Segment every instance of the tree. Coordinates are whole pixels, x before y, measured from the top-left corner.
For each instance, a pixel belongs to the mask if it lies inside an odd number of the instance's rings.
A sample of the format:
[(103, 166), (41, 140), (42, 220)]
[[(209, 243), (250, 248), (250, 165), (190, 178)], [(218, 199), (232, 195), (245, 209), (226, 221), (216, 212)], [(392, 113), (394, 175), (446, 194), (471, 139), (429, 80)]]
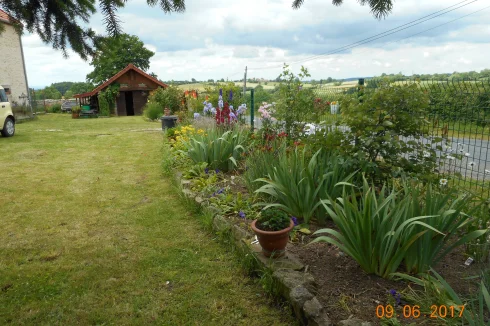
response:
[(62, 95), (66, 94), (64, 93), (69, 90), (73, 83), (74, 82), (57, 82), (59, 83), (54, 83), (50, 85), (54, 87), (59, 91)]
[(90, 83), (82, 82), (77, 82), (73, 83), (69, 90), (73, 94), (80, 94), (92, 91), (94, 89), (94, 85)]
[(191, 81), (192, 83), (196, 83), (196, 79), (194, 78), (192, 78)]
[[(369, 5), (371, 9), (371, 13), (378, 19), (384, 18), (392, 11), (393, 5), (394, 0), (357, 0), (362, 5)], [(303, 4), (305, 0), (293, 0), (292, 8), (299, 9)], [(332, 4), (338, 6), (342, 5), (344, 1), (342, 0), (332, 0)]]
[(87, 80), (94, 84), (99, 85), (108, 79), (131, 63), (144, 71), (148, 70), (150, 65), (150, 59), (155, 53), (144, 47), (144, 43), (136, 36), (132, 36), (127, 34), (123, 34), (115, 38), (109, 37), (102, 40), (97, 47), (97, 51), (90, 64), (95, 69), (87, 75)]
[[(97, 45), (101, 38), (92, 29), (84, 27), (83, 24), (88, 24), (91, 18), (96, 12), (96, 3), (98, 3), (107, 32), (114, 37), (122, 34), (120, 23), (117, 13), (118, 9), (125, 7), (127, 1), (117, 0), (102, 0), (98, 1), (92, 0), (36, 0), (22, 1), (0, 0), (0, 7), (16, 20), (12, 23), (20, 30), (25, 29), (31, 33), (37, 33), (44, 42), (51, 44), (54, 48), (62, 51), (66, 58), (69, 47), (74, 50), (82, 59), (86, 60), (95, 54)], [(164, 13), (185, 12), (185, 0), (145, 0), (149, 6), (159, 5)], [(0, 34), (2, 29), (0, 23)]]

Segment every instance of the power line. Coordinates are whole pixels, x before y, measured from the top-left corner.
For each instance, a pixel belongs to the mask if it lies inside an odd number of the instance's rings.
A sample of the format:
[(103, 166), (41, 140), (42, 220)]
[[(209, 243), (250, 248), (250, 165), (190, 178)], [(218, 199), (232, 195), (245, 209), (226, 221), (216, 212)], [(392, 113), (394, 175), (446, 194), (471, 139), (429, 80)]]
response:
[[(381, 33), (379, 33), (370, 37), (356, 42), (330, 51), (325, 53), (313, 56), (290, 63), (293, 64), (309, 61), (315, 59), (319, 57), (331, 55), (369, 43), (381, 38), (391, 35), (412, 27), (433, 19), (448, 13), (466, 6), (470, 4), (478, 1), (479, 0), (474, 0), (468, 3), (466, 0), (456, 4), (443, 9), (418, 19)], [(282, 66), (274, 66), (254, 68), (248, 68), (251, 70), (256, 70), (273, 69), (283, 67)], [(452, 8), (465, 2), (467, 3), (455, 8)], [(462, 18), (466, 16), (460, 17)]]

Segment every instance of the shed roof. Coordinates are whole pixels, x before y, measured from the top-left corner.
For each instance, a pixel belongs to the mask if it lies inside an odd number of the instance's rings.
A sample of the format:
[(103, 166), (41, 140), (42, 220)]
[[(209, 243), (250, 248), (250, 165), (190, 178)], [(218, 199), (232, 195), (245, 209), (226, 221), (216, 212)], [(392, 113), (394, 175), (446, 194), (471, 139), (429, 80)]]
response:
[(109, 79), (107, 81), (100, 85), (90, 92), (79, 94), (74, 95), (75, 98), (80, 98), (93, 96), (95, 95), (110, 85), (127, 72), (132, 70), (156, 83), (158, 85), (164, 88), (168, 88), (168, 85), (162, 82), (148, 74), (143, 71), (132, 64), (130, 64)]

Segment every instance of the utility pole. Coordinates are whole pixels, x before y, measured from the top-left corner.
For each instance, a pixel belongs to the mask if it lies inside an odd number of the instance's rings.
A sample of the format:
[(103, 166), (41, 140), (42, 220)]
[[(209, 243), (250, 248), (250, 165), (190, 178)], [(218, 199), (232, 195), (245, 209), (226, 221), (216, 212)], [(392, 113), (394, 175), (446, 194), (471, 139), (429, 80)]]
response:
[(247, 71), (247, 67), (246, 65), (244, 76), (243, 92), (243, 96), (245, 99), (246, 91), (246, 87)]

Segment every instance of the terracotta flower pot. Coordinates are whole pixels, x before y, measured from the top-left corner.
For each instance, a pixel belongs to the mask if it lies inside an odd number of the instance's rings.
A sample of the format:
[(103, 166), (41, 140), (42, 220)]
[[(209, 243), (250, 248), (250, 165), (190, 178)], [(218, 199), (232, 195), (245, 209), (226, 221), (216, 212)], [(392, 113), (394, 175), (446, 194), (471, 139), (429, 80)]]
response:
[(255, 233), (262, 248), (262, 253), (267, 257), (271, 257), (273, 254), (273, 258), (277, 258), (281, 257), (285, 255), (285, 249), (289, 240), (289, 232), (294, 228), (294, 222), (291, 220), (288, 228), (278, 231), (264, 231), (257, 228), (256, 225), (257, 220), (254, 220), (251, 224), (251, 228)]
[(72, 118), (75, 119), (79, 118), (79, 113), (72, 112)]

